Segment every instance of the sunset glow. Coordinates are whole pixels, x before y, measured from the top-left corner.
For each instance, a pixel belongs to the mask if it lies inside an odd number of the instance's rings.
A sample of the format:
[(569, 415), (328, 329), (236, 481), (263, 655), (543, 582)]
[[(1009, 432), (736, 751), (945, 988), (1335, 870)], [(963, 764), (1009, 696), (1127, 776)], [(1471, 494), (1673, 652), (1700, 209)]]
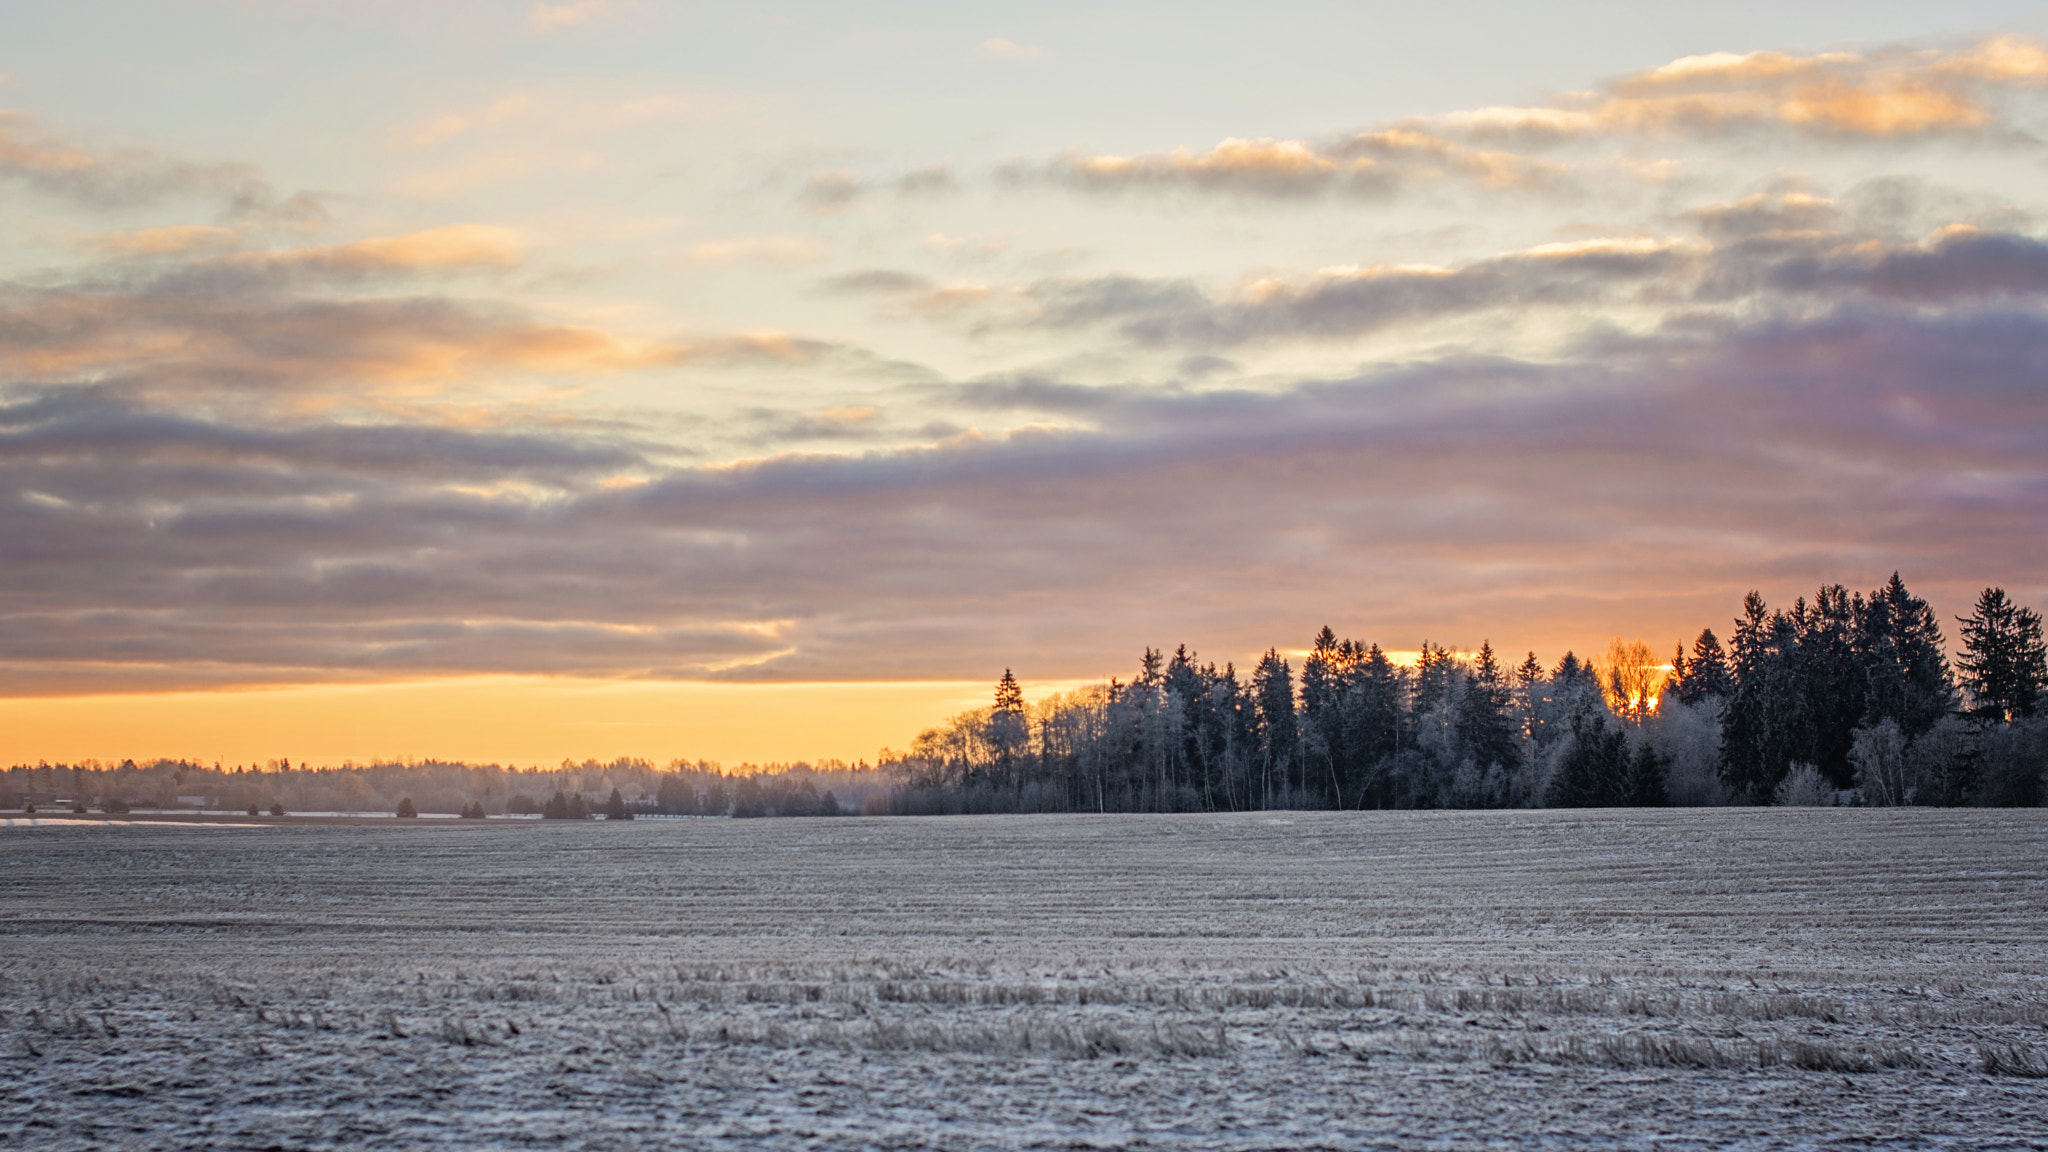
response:
[(1412, 666), (1425, 643), (1553, 667), (1568, 650), (1597, 665), (1616, 713), (1654, 712), (1674, 644), (1728, 628), (1749, 589), (1784, 607), (1826, 581), (1870, 590), (1897, 571), (1949, 622), (1994, 582), (2022, 605), (2048, 604), (2048, 182), (2048, 17), (2030, 5), (1720, 6), (1705, 12), (1461, 3), (1397, 12), (1290, 3), (1239, 9), (738, 6), (477, 0), (430, 4), (99, 0), (16, 8), (0, 26), (0, 761), (463, 759), (528, 764), (620, 756), (746, 762), (871, 758), (989, 697), (1005, 667), (1042, 695), (1135, 671), (1147, 646), (1249, 669), (1271, 648), (1299, 663), (1323, 624)]

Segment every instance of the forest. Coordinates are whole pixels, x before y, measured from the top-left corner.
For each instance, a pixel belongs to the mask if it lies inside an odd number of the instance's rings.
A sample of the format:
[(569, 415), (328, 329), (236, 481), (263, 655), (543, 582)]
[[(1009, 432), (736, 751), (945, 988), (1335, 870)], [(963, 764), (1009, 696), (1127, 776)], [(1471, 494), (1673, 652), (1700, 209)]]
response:
[(1665, 658), (1640, 641), (1615, 639), (1596, 661), (1569, 652), (1547, 667), (1532, 652), (1510, 665), (1486, 643), (1470, 654), (1425, 642), (1417, 658), (1398, 664), (1382, 647), (1320, 630), (1297, 668), (1275, 647), (1246, 676), (1189, 651), (1144, 650), (1135, 675), (1029, 703), (1007, 669), (990, 704), (918, 735), (906, 752), (883, 751), (877, 762), (724, 767), (700, 761), (593, 760), (551, 768), (423, 762), (311, 768), (284, 760), (233, 768), (182, 761), (17, 765), (0, 777), (0, 809), (38, 804), (107, 812), (186, 809), (279, 814), (382, 812), (587, 818), (599, 814), (742, 817), (905, 814), (1764, 805), (2040, 806), (2048, 795), (2048, 655), (2039, 614), (1988, 587), (1960, 624), (1958, 655), (1951, 664), (1939, 618), (1897, 575), (1869, 594), (1830, 584), (1780, 610), (1749, 594), (1725, 643), (1710, 627)]
[(1379, 645), (1341, 638), (1325, 626), (1297, 669), (1270, 648), (1246, 677), (1180, 648), (1171, 655), (1147, 648), (1135, 676), (1027, 705), (1007, 671), (991, 705), (921, 734), (907, 755), (884, 760), (905, 778), (886, 798), (889, 812), (1192, 811), (1292, 808), (1381, 809), (1799, 804), (2038, 806), (2048, 761), (2048, 718), (2039, 714), (2048, 682), (2040, 616), (1989, 587), (1961, 626), (1962, 650), (1951, 667), (1936, 614), (1897, 576), (1867, 595), (1829, 584), (1786, 610), (1772, 610), (1756, 592), (1745, 598), (1726, 644), (1710, 627), (1664, 661), (1641, 642), (1616, 639), (1598, 662), (1567, 653), (1548, 669), (1532, 653), (1510, 666), (1486, 644), (1470, 655), (1426, 643), (1412, 665), (1396, 664)]

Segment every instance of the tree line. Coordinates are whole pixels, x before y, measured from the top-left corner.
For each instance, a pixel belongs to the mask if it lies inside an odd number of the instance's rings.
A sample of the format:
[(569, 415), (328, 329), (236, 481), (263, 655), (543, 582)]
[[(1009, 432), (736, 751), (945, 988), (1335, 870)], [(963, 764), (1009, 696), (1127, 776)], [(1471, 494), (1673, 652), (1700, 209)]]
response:
[(1413, 663), (1396, 663), (1383, 648), (1320, 630), (1298, 671), (1274, 648), (1245, 676), (1190, 652), (1145, 650), (1135, 676), (1028, 704), (1007, 669), (990, 705), (920, 734), (907, 753), (883, 760), (904, 779), (885, 799), (890, 812), (1100, 811), (1216, 811), (1273, 808), (1454, 808), (1638, 806), (1673, 804), (2041, 804), (2048, 757), (2048, 662), (2039, 615), (1989, 587), (1961, 624), (1962, 652), (1951, 667), (1937, 615), (1895, 575), (1869, 594), (1831, 584), (1779, 611), (1751, 592), (1726, 644), (1709, 628), (1664, 664), (1643, 643), (1615, 640), (1599, 664), (1568, 653), (1548, 668), (1531, 653), (1509, 668), (1487, 643), (1470, 655), (1426, 643)]
[(429, 761), (314, 768), (284, 760), (232, 768), (184, 761), (16, 765), (0, 777), (0, 809), (39, 803), (115, 813), (142, 808), (291, 813), (410, 812), (585, 819), (601, 815), (802, 816), (994, 812), (1175, 812), (1286, 808), (1397, 809), (1747, 804), (2040, 805), (2048, 760), (2048, 661), (2040, 615), (1988, 587), (1961, 623), (1959, 655), (1950, 663), (1939, 618), (1897, 576), (1868, 594), (1831, 584), (1781, 610), (1750, 593), (1725, 643), (1710, 627), (1665, 660), (1639, 641), (1616, 640), (1597, 662), (1569, 653), (1548, 667), (1532, 652), (1509, 667), (1487, 643), (1469, 654), (1426, 643), (1412, 662), (1322, 628), (1298, 668), (1270, 648), (1246, 676), (1187, 650), (1143, 652), (1136, 675), (1029, 703), (1007, 669), (990, 704), (920, 734), (904, 754), (884, 750), (879, 762), (744, 766), (733, 772), (703, 761), (589, 760), (542, 769)]
[(178, 758), (138, 762), (16, 765), (0, 774), (0, 810), (100, 812), (117, 815), (140, 811), (195, 810), (247, 814), (446, 814), (473, 819), (510, 815), (579, 819), (641, 815), (768, 816), (841, 815), (873, 807), (900, 778), (865, 763), (826, 762), (741, 766), (729, 770), (710, 762), (675, 760), (662, 767), (638, 757), (564, 764), (551, 768), (435, 761), (315, 766), (282, 758), (255, 765), (208, 765)]

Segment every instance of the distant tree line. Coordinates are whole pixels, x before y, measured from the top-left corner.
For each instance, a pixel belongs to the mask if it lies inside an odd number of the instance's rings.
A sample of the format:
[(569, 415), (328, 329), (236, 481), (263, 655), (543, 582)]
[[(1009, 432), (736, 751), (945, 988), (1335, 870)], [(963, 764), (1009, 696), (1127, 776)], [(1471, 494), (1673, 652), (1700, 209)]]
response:
[(317, 767), (284, 759), (233, 767), (170, 759), (145, 762), (16, 765), (0, 774), (0, 811), (26, 808), (122, 814), (135, 810), (196, 810), (278, 816), (312, 813), (445, 814), (474, 819), (506, 815), (631, 818), (636, 815), (770, 816), (847, 814), (877, 802), (899, 779), (870, 765), (830, 762), (724, 768), (705, 762), (673, 761), (665, 767), (631, 758), (529, 768), (430, 761)]
[(1963, 650), (1952, 670), (1935, 613), (1896, 576), (1868, 595), (1829, 585), (1784, 611), (1750, 593), (1726, 648), (1710, 628), (1664, 666), (1641, 642), (1614, 641), (1600, 666), (1569, 653), (1548, 668), (1531, 653), (1510, 669), (1487, 644), (1468, 656), (1426, 642), (1415, 662), (1399, 665), (1379, 646), (1320, 631), (1299, 668), (1270, 648), (1246, 677), (1179, 647), (1171, 656), (1147, 648), (1135, 676), (1028, 704), (1007, 670), (991, 704), (919, 735), (908, 753), (883, 760), (904, 779), (877, 807), (895, 813), (1046, 811), (1216, 811), (1273, 808), (1461, 808), (1772, 804), (2041, 804), (2048, 759), (2048, 664), (2039, 616), (1990, 587), (1962, 623)]

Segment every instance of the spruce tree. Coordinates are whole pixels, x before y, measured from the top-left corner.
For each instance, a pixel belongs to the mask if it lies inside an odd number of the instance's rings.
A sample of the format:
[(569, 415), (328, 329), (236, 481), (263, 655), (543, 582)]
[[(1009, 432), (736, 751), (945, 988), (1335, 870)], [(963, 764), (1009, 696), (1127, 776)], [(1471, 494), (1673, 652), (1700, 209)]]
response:
[(2044, 646), (2041, 615), (2011, 602), (2002, 588), (1992, 587), (1984, 589), (1971, 616), (1960, 619), (1963, 650), (1957, 662), (1977, 716), (1990, 720), (2007, 721), (2035, 715), (2048, 688), (2048, 646)]
[(1255, 669), (1252, 680), (1253, 699), (1257, 715), (1262, 774), (1262, 806), (1270, 806), (1277, 791), (1293, 785), (1292, 771), (1298, 746), (1298, 733), (1291, 668), (1275, 649), (1269, 649)]
[(1732, 693), (1732, 677), (1724, 651), (1714, 632), (1710, 629), (1703, 629), (1693, 646), (1691, 657), (1684, 662), (1684, 673), (1678, 689), (1679, 699), (1689, 705), (1697, 705), (1709, 697), (1725, 698)]
[(1852, 597), (1843, 586), (1837, 584), (1820, 587), (1811, 605), (1800, 602), (1792, 615), (1797, 632), (1800, 678), (1812, 724), (1812, 763), (1839, 790), (1853, 785), (1853, 769), (1847, 758), (1854, 732), (1866, 714), (1868, 679), (1864, 655), (1858, 650), (1867, 608), (1860, 594)]
[(1751, 590), (1744, 602), (1744, 617), (1738, 620), (1733, 646), (1734, 689), (1724, 709), (1719, 771), (1724, 784), (1754, 804), (1767, 805), (1794, 761), (1811, 762), (1812, 724), (1800, 675), (1796, 624), (1782, 612), (1771, 612), (1757, 592)]
[(1867, 601), (1859, 641), (1868, 685), (1863, 727), (1891, 718), (1909, 738), (1917, 738), (1956, 707), (1955, 684), (1946, 658), (1938, 618), (1926, 601), (1912, 595), (1896, 571), (1886, 586), (1872, 593)]
[(1670, 804), (1666, 778), (1669, 760), (1661, 755), (1645, 740), (1637, 748), (1630, 762), (1628, 773), (1623, 788), (1622, 805), (1632, 807), (1664, 807)]
[(1603, 713), (1583, 712), (1573, 716), (1569, 724), (1571, 744), (1551, 779), (1544, 801), (1546, 806), (1563, 808), (1614, 807), (1630, 801), (1630, 760), (1626, 734), (1610, 725)]
[[(1505, 790), (1508, 771), (1520, 765), (1521, 758), (1515, 722), (1512, 712), (1513, 694), (1487, 641), (1483, 643), (1469, 680), (1454, 704), (1460, 758), (1471, 760), (1491, 780)], [(1498, 791), (1483, 798), (1484, 803), (1493, 807), (1508, 802), (1505, 791)]]
[(614, 788), (607, 799), (604, 810), (606, 820), (630, 820), (634, 818), (634, 814), (627, 805), (619, 788)]

